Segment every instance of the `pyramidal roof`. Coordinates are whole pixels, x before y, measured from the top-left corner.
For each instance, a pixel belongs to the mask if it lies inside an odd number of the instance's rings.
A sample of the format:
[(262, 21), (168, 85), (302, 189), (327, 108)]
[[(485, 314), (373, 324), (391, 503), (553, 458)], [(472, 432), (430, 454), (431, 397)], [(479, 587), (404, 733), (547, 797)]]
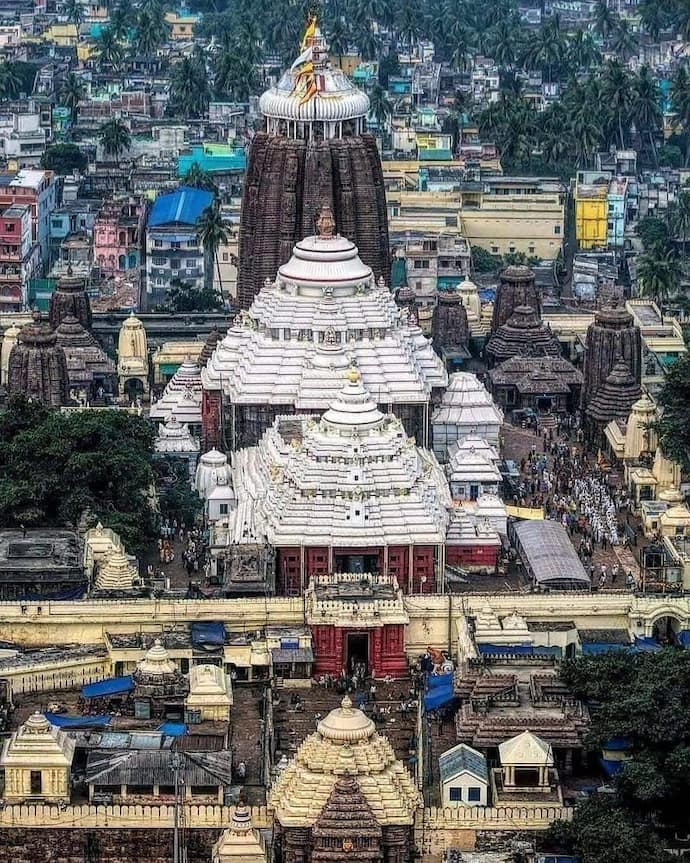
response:
[(363, 384), (359, 371), (353, 367), (347, 374), (344, 386), (322, 418), (302, 415), (279, 416), (257, 445), (234, 453), (232, 485), (237, 499), (237, 509), (230, 517), (228, 541), (267, 541), (274, 545), (307, 544), (361, 545), (367, 541), (411, 544), (416, 543), (438, 544), (444, 540), (451, 502), (447, 481), (434, 455), (417, 447), (394, 415), (381, 413)]
[(443, 364), (417, 326), (398, 308), (388, 288), (375, 280), (370, 268), (361, 261), (355, 244), (334, 233), (332, 218), (322, 212), (318, 234), (304, 239), (294, 247), (292, 258), (280, 268), (275, 282), (264, 285), (249, 309), (238, 316), (201, 372), (205, 390), (223, 390), (233, 404), (281, 405), (300, 410), (325, 410), (342, 386), (343, 373), (354, 360), (364, 382), (379, 404), (423, 404), (429, 401), (432, 388), (444, 388), (449, 380)]
[(190, 359), (186, 359), (179, 367), (166, 386), (162, 396), (150, 409), (150, 419), (166, 422), (173, 414), (180, 422), (193, 425), (201, 425), (201, 407), (202, 393), (200, 369), (197, 363)]

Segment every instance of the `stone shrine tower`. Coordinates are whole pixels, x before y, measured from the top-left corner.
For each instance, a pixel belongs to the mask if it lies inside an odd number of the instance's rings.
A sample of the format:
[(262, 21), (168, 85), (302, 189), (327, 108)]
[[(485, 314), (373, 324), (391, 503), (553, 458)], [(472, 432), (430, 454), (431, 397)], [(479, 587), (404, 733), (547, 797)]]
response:
[(470, 337), (467, 311), (460, 293), (457, 289), (439, 292), (436, 306), (434, 310), (432, 325), (432, 343), (437, 354), (448, 364), (452, 364), (454, 360), (469, 358), (468, 342)]
[(327, 802), (315, 823), (312, 833), (313, 844), (312, 863), (335, 863), (351, 857), (361, 863), (377, 863), (381, 860), (382, 828), (377, 822), (371, 808), (364, 797), (354, 777), (348, 773), (338, 778)]
[(500, 281), (496, 293), (494, 304), (491, 331), (495, 332), (510, 319), (516, 308), (523, 306), (532, 308), (539, 319), (541, 315), (541, 302), (540, 295), (535, 283), (535, 273), (529, 266), (508, 266), (500, 275)]
[(594, 321), (588, 328), (586, 336), (584, 367), (584, 381), (581, 400), (581, 407), (586, 413), (590, 402), (609, 376), (618, 360), (622, 359), (627, 367), (638, 390), (641, 379), (641, 336), (639, 327), (634, 324), (632, 316), (623, 306), (614, 306), (596, 312)]
[(374, 137), (365, 131), (365, 119), (370, 107), (368, 96), (354, 87), (341, 69), (330, 67), (327, 46), (313, 18), (304, 37), (302, 52), (278, 83), (260, 97), (259, 108), (265, 119), (265, 130), (256, 134), (251, 143), (244, 189), (239, 235), (238, 302), (246, 310), (267, 279), (273, 280), (279, 267), (289, 260), (295, 243), (314, 232), (317, 216), (324, 203), (332, 209), (338, 231), (358, 245), (363, 262), (372, 269), (375, 277), (389, 280), (390, 267), (386, 203), (380, 158)]
[(18, 334), (16, 343), (12, 349), (9, 358), (7, 387), (9, 395), (22, 394), (51, 407), (60, 407), (68, 402), (68, 373), (65, 352), (57, 343), (57, 335), (48, 322), (41, 320), (40, 312), (35, 312), (31, 323), (25, 325)]
[(57, 286), (50, 299), (49, 310), (49, 319), (51, 326), (55, 329), (69, 316), (75, 317), (86, 330), (90, 329), (92, 322), (92, 316), (89, 298), (86, 289), (86, 281), (82, 276), (74, 275), (71, 266), (67, 268), (67, 273), (58, 279)]
[(265, 846), (258, 831), (253, 828), (249, 808), (240, 801), (235, 808), (231, 818), (230, 827), (223, 832), (212, 848), (212, 863), (266, 863), (267, 857)]

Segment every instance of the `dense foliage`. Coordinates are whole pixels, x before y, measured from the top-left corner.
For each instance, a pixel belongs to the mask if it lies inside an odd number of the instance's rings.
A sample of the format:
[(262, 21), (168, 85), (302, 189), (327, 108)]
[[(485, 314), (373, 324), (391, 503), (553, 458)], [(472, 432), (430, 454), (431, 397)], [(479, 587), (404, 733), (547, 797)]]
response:
[(201, 312), (216, 311), (222, 307), (222, 302), (219, 294), (210, 287), (197, 288), (187, 282), (176, 279), (171, 282), (169, 293), (169, 309), (176, 313)]
[(687, 464), (690, 451), (690, 354), (685, 353), (669, 367), (657, 400), (663, 412), (662, 417), (658, 424), (658, 430), (663, 451), (671, 458), (683, 464)]
[(154, 435), (153, 426), (145, 419), (119, 411), (88, 411), (67, 413), (51, 410), (20, 397), (13, 397), (0, 415), (0, 524), (7, 526), (75, 526), (86, 509), (106, 526), (120, 533), (128, 549), (135, 554), (155, 532), (155, 517), (150, 501), (154, 480), (152, 451)]
[(71, 174), (75, 170), (84, 172), (88, 164), (88, 160), (86, 154), (81, 151), (77, 145), (70, 143), (56, 144), (47, 148), (41, 159), (41, 167), (61, 175)]

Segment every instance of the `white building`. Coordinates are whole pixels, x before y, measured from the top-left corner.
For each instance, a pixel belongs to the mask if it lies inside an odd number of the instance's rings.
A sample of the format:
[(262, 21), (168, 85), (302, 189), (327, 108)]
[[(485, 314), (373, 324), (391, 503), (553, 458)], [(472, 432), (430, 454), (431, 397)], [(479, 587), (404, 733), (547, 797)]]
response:
[(160, 399), (151, 406), (150, 413), (150, 419), (160, 422), (167, 422), (173, 415), (179, 423), (194, 428), (201, 428), (201, 405), (202, 399), (201, 376), (200, 368), (196, 362), (187, 359), (179, 367), (167, 384)]
[(432, 418), (433, 449), (439, 461), (445, 462), (448, 458), (448, 448), (454, 443), (470, 436), (483, 438), (495, 448), (499, 448), (500, 431), (503, 420), (503, 412), (494, 402), (489, 392), (474, 374), (467, 372), (460, 372), (452, 375), (439, 407), (434, 410)]
[(446, 468), (453, 499), (461, 501), (469, 500), (474, 501), (486, 494), (498, 496), (502, 477), (497, 465), (499, 458), (496, 448), (480, 437), (472, 435), (461, 441), (456, 441), (448, 447), (449, 462)]
[(459, 744), (439, 756), (439, 765), (442, 807), (487, 806), (489, 782), (486, 756), (466, 744)]

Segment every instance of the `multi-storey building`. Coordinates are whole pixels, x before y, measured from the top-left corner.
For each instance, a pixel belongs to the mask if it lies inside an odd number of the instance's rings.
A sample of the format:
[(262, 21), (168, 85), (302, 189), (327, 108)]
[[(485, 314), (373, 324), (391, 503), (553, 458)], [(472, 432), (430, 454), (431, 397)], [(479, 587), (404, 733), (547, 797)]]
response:
[(142, 304), (149, 308), (164, 300), (172, 282), (178, 280), (198, 289), (204, 288), (206, 271), (204, 250), (197, 237), (197, 223), (203, 212), (211, 205), (214, 196), (208, 191), (181, 186), (176, 192), (160, 195), (155, 202), (148, 218), (146, 240), (146, 289)]
[(0, 208), (4, 209), (15, 204), (29, 206), (31, 214), (31, 241), (37, 243), (40, 250), (41, 266), (45, 267), (48, 261), (50, 238), (50, 217), (57, 205), (57, 185), (52, 171), (23, 169), (13, 174), (0, 175)]
[(104, 276), (111, 276), (118, 272), (137, 270), (141, 264), (141, 254), (146, 208), (141, 198), (129, 196), (129, 197), (106, 200), (96, 218), (94, 228), (94, 262)]
[(19, 310), (27, 301), (27, 282), (37, 270), (40, 264), (38, 245), (32, 242), (30, 207), (26, 205), (15, 205), (5, 209), (0, 215), (0, 307), (1, 311)]

